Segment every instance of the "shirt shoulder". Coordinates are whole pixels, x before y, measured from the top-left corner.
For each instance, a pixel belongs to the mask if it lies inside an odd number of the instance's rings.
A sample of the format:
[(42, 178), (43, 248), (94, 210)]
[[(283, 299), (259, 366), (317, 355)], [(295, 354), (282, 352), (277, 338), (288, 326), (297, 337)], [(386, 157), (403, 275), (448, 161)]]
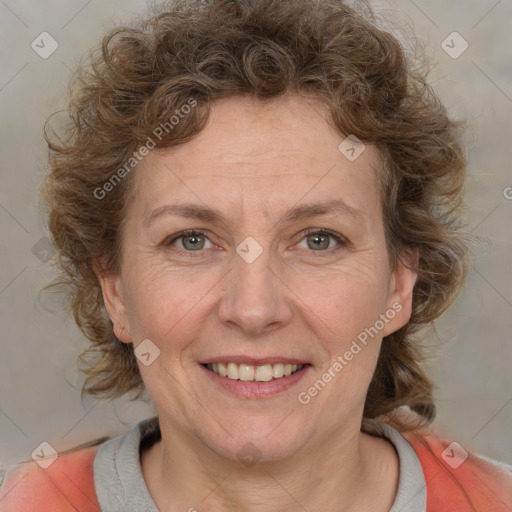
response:
[(26, 512), (97, 512), (101, 509), (98, 503), (94, 486), (93, 461), (100, 444), (97, 444), (59, 455), (54, 459), (48, 459), (37, 462), (32, 461), (19, 464), (8, 470), (0, 490), (0, 512), (18, 512), (22, 510)]
[(96, 493), (99, 503), (103, 510), (121, 510), (125, 512), (158, 512), (158, 509), (152, 499), (143, 476), (140, 460), (140, 455), (142, 448), (150, 446), (161, 438), (160, 433), (158, 418), (154, 417), (142, 421), (133, 426), (128, 432), (110, 440), (103, 444), (95, 456), (93, 468)]
[(427, 485), (427, 512), (439, 512), (456, 510), (460, 512), (510, 512), (512, 508), (512, 473), (506, 469), (506, 465), (493, 463), (490, 459), (473, 454), (456, 442), (446, 440), (436, 436), (424, 429), (401, 433), (415, 450), (422, 467)]

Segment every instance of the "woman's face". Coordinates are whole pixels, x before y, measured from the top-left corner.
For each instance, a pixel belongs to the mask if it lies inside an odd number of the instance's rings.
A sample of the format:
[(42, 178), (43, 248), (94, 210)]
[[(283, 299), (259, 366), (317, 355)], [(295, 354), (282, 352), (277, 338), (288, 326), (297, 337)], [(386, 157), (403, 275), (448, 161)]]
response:
[[(401, 327), (409, 318), (415, 274), (401, 266), (392, 271), (388, 263), (376, 172), (377, 152), (373, 146), (355, 146), (341, 137), (329, 126), (323, 105), (292, 95), (266, 105), (240, 97), (222, 100), (213, 106), (208, 126), (194, 140), (166, 152), (153, 151), (141, 161), (133, 177), (134, 194), (129, 205), (124, 230), (121, 274), (101, 278), (106, 305), (120, 340), (134, 343), (143, 380), (156, 406), (162, 426), (208, 448), (222, 457), (237, 458), (244, 454), (274, 461), (314, 447), (341, 429), (359, 429), (366, 393), (374, 372), (382, 338)], [(279, 377), (289, 364), (305, 365), (291, 376)], [(205, 365), (215, 363), (217, 372), (229, 371), (228, 377), (216, 374)], [(179, 236), (184, 229), (201, 232)]]

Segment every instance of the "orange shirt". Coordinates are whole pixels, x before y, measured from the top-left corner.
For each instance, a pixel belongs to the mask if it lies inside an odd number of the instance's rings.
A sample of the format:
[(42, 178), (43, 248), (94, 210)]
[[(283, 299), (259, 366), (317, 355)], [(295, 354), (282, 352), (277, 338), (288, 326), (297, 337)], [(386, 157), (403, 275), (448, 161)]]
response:
[[(512, 473), (472, 454), (459, 453), (457, 446), (420, 431), (416, 431), (402, 434), (412, 446), (418, 457), (423, 470), (427, 487), (427, 512), (512, 512)], [(0, 512), (101, 512), (94, 485), (93, 463), (95, 455), (101, 445), (97, 445), (61, 455), (46, 469), (41, 468), (35, 461), (18, 465), (8, 472), (0, 491)]]

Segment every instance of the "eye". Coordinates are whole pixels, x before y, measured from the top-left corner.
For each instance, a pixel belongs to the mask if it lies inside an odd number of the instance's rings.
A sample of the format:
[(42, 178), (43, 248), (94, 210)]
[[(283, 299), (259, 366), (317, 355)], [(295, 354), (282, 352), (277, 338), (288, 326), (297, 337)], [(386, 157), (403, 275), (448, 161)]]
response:
[[(211, 242), (203, 231), (199, 230), (188, 230), (180, 233), (175, 236), (164, 244), (168, 246), (173, 245), (177, 245), (179, 249), (189, 252), (195, 252), (205, 248), (210, 248), (213, 246)], [(210, 247), (205, 247), (205, 241), (208, 241), (210, 243)], [(180, 241), (179, 245), (176, 243)]]
[[(333, 240), (338, 243), (338, 249), (348, 245), (348, 241), (341, 235), (337, 233), (322, 229), (310, 229), (305, 232), (305, 236), (301, 239), (301, 242), (305, 241), (306, 247), (302, 246), (302, 248), (310, 249), (316, 252), (325, 252), (329, 249), (333, 249), (331, 242)], [(165, 246), (175, 246), (179, 249), (186, 252), (201, 252), (202, 249), (212, 248), (213, 244), (202, 230), (187, 230), (177, 234), (165, 242)]]
[(300, 241), (305, 240), (306, 242), (306, 248), (314, 251), (321, 252), (325, 252), (327, 249), (331, 249), (330, 239), (334, 239), (339, 244), (339, 248), (347, 245), (346, 239), (342, 236), (336, 233), (332, 232), (328, 230), (316, 230), (312, 229), (307, 231), (305, 237)]

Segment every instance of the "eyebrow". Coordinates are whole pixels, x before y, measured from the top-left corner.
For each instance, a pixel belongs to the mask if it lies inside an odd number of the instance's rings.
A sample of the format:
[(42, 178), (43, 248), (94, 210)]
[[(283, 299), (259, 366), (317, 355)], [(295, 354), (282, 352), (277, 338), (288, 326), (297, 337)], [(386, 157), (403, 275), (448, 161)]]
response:
[[(364, 221), (364, 215), (362, 211), (351, 206), (341, 199), (326, 201), (327, 202), (305, 204), (294, 207), (286, 212), (277, 223), (278, 225), (295, 222), (301, 220), (311, 217), (329, 214), (346, 215), (350, 216), (360, 223)], [(158, 218), (165, 215), (173, 215), (185, 218), (192, 218), (207, 222), (216, 223), (226, 223), (226, 219), (220, 211), (208, 207), (202, 206), (192, 203), (186, 203), (177, 205), (168, 204), (154, 209), (144, 221), (144, 226), (149, 226)]]

